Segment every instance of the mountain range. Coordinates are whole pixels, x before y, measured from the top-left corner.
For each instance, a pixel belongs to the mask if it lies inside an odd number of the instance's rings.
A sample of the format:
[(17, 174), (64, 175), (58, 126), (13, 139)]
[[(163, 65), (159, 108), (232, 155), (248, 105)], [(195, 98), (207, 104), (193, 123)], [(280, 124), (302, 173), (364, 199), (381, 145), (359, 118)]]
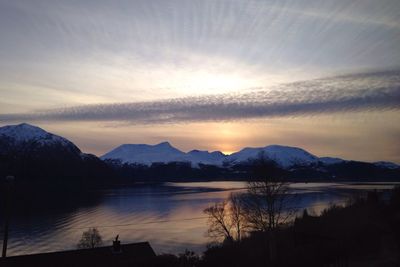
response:
[[(123, 164), (137, 164), (150, 165), (154, 163), (185, 162), (189, 162), (195, 167), (201, 164), (220, 166), (231, 166), (237, 164), (243, 164), (255, 159), (261, 155), (265, 158), (273, 161), (282, 168), (287, 169), (300, 166), (329, 165), (343, 163), (348, 161), (343, 159), (330, 157), (318, 157), (301, 148), (278, 145), (270, 145), (263, 147), (258, 147), (254, 148), (248, 147), (229, 155), (226, 155), (219, 151), (212, 152), (197, 150), (192, 150), (186, 153), (174, 147), (168, 142), (163, 142), (155, 145), (139, 144), (126, 144), (119, 146), (99, 158), (105, 160), (116, 160)], [(385, 168), (400, 168), (400, 166), (391, 162), (380, 161), (372, 164)]]
[[(16, 125), (12, 125), (0, 127), (0, 174), (6, 174), (12, 168), (13, 172), (29, 176), (44, 176), (53, 177), (55, 172), (58, 177), (77, 177), (99, 176), (103, 176), (107, 173), (113, 175), (106, 171), (106, 166), (112, 165), (113, 169), (119, 166), (143, 166), (149, 168), (156, 164), (168, 164), (180, 162), (187, 164), (193, 168), (202, 168), (202, 166), (214, 166), (219, 169), (232, 169), (232, 167), (249, 164), (260, 155), (274, 162), (281, 168), (296, 174), (309, 175), (311, 171), (314, 176), (322, 175), (333, 176), (344, 173), (349, 177), (355, 173), (366, 175), (372, 173), (376, 176), (382, 175), (380, 170), (397, 171), (390, 177), (397, 176), (400, 166), (396, 163), (384, 162), (367, 163), (328, 157), (319, 157), (310, 153), (303, 149), (294, 147), (275, 145), (254, 148), (248, 147), (230, 155), (226, 155), (219, 151), (212, 152), (197, 150), (193, 150), (186, 153), (174, 147), (169, 142), (163, 142), (155, 145), (141, 144), (125, 144), (117, 147), (99, 158), (93, 155), (83, 153), (75, 144), (65, 138), (53, 134), (33, 125), (24, 123)], [(157, 175), (162, 175), (163, 171), (158, 171)], [(171, 173), (178, 172), (175, 168)]]

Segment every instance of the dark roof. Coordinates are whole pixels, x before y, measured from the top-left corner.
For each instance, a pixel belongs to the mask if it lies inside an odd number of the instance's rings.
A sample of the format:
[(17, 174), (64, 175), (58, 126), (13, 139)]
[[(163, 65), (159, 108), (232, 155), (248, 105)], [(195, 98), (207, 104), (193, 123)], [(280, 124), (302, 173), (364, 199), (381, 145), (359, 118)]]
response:
[(112, 251), (112, 246), (89, 249), (84, 249), (56, 252), (17, 256), (13, 256), (5, 258), (0, 258), (0, 266), (28, 266), (32, 267), (37, 266), (54, 266), (58, 267), (93, 266), (151, 266), (156, 255), (152, 248), (148, 242), (140, 242), (142, 243), (125, 244), (121, 244), (121, 252), (117, 253)]

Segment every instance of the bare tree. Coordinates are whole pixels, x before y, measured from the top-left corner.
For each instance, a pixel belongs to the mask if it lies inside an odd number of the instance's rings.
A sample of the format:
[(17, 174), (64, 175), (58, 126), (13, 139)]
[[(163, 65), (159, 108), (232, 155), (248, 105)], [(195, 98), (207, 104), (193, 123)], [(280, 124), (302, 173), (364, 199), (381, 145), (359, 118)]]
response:
[(290, 206), (290, 202), (289, 187), (287, 183), (282, 181), (277, 181), (266, 178), (261, 181), (248, 182), (248, 195), (243, 199), (244, 206), (243, 207), (247, 222), (253, 230), (264, 231), (268, 231), (276, 228), (280, 225), (285, 223), (293, 215), (293, 211)]
[(98, 247), (102, 245), (102, 238), (97, 228), (89, 228), (87, 231), (83, 232), (82, 236), (77, 246), (79, 247), (77, 248), (93, 248)]
[(231, 194), (228, 200), (220, 203), (217, 203), (205, 209), (204, 211), (209, 217), (209, 228), (207, 232), (208, 236), (217, 239), (222, 238), (225, 240), (231, 241), (235, 240), (239, 241), (242, 237), (245, 230), (245, 217), (244, 215), (240, 196), (236, 194)]
[(245, 231), (246, 231), (247, 225), (246, 219), (243, 206), (242, 196), (238, 194), (231, 193), (229, 200), (230, 214), (232, 228), (235, 233), (236, 240), (240, 241)]
[(222, 238), (225, 240), (233, 240), (231, 233), (232, 225), (229, 216), (227, 207), (228, 203), (227, 201), (224, 201), (220, 203), (215, 203), (215, 204), (205, 209), (203, 212), (209, 216), (209, 221), (208, 219), (209, 227), (207, 233), (210, 237), (217, 239)]
[(271, 262), (274, 262), (277, 256), (277, 247), (275, 230), (278, 226), (287, 222), (294, 215), (295, 210), (292, 204), (294, 194), (289, 191), (289, 183), (283, 179), (284, 175), (283, 171), (272, 161), (265, 157), (264, 153), (259, 153), (258, 158), (251, 162), (253, 169), (252, 179), (247, 183), (247, 192), (242, 194), (231, 194), (228, 200), (214, 205), (204, 210), (209, 217), (209, 226), (208, 235), (215, 238), (223, 238), (226, 240), (242, 240), (243, 234), (249, 231), (260, 231), (266, 233), (266, 245)]
[(253, 163), (254, 169), (252, 180), (248, 182), (247, 189), (247, 193), (243, 198), (243, 207), (245, 216), (249, 227), (253, 230), (266, 232), (268, 237), (267, 240), (268, 254), (272, 262), (277, 258), (277, 248), (275, 234), (275, 230), (278, 226), (287, 222), (294, 215), (295, 210), (291, 203), (294, 195), (289, 192), (289, 183), (283, 179), (283, 173), (276, 163), (268, 159), (262, 151)]
[(254, 168), (253, 179), (247, 183), (247, 195), (243, 198), (242, 203), (247, 222), (252, 229), (258, 231), (268, 231), (276, 228), (281, 224), (285, 223), (293, 215), (294, 210), (291, 206), (292, 196), (289, 191), (289, 183), (287, 182), (281, 177), (282, 173), (276, 164), (265, 157), (263, 153), (260, 153), (257, 159), (253, 162)]

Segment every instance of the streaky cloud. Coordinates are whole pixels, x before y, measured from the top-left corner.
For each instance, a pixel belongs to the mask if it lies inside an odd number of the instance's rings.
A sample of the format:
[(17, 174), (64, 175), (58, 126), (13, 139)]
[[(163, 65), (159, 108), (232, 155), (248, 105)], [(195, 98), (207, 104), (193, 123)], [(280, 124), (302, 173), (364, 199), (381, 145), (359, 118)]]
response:
[(271, 88), (264, 88), (251, 91), (217, 95), (211, 95), (194, 97), (178, 98), (160, 101), (88, 105), (57, 109), (50, 109), (31, 113), (11, 114), (0, 114), (0, 122), (23, 121), (122, 121), (139, 124), (175, 123), (184, 122), (209, 121), (227, 121), (269, 117), (293, 117), (338, 112), (368, 111), (375, 110), (395, 110), (400, 109), (400, 70), (387, 71), (353, 74), (285, 84)]

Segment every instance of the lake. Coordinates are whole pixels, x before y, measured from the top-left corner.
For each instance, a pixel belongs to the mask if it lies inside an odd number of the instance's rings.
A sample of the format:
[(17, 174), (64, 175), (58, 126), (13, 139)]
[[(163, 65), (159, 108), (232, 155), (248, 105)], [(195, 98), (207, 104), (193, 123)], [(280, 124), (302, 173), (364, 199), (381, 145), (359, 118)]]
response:
[[(50, 211), (27, 213), (20, 212), (12, 216), (10, 226), (9, 236), (8, 255), (15, 255), (64, 250), (75, 249), (83, 231), (91, 227), (97, 227), (103, 237), (104, 244), (108, 246), (118, 233), (122, 243), (149, 241), (157, 253), (182, 253), (186, 248), (198, 252), (204, 251), (207, 243), (211, 241), (205, 234), (207, 227), (207, 219), (202, 211), (211, 204), (226, 199), (230, 193), (244, 191), (246, 187), (246, 182), (194, 182), (192, 183), (168, 183), (156, 185), (144, 185), (135, 187), (114, 189), (103, 192), (101, 199), (95, 203), (79, 206), (69, 209), (54, 209)], [(318, 214), (331, 204), (343, 204), (350, 196), (374, 189), (385, 191), (391, 189), (396, 183), (295, 183), (290, 185), (292, 192), (298, 194), (296, 198), (296, 206), (302, 210), (306, 207), (311, 214)]]

